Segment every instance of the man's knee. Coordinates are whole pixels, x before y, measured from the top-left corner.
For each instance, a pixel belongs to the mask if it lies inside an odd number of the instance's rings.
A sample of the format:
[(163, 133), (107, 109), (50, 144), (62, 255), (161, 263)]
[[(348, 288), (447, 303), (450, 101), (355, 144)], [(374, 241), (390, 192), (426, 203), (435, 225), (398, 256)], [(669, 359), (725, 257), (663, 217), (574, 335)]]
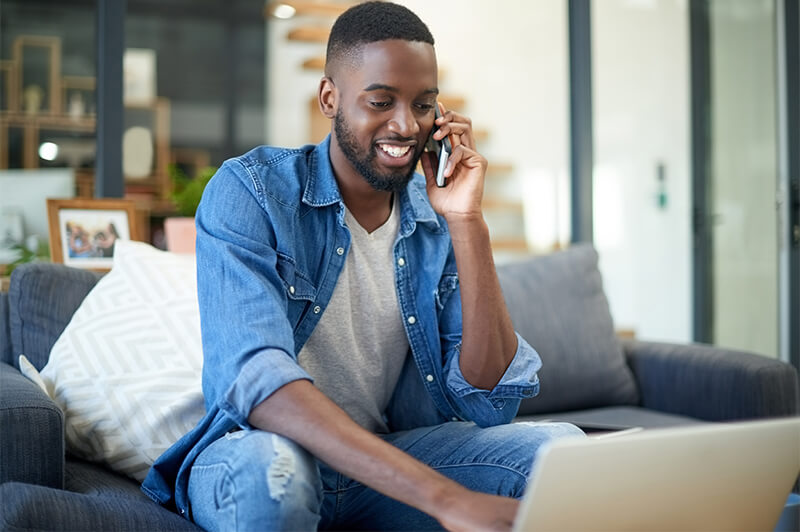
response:
[(292, 441), (278, 435), (256, 430), (229, 433), (202, 452), (192, 469), (189, 482), (189, 492), (194, 520), (204, 528), (243, 530), (268, 526), (278, 529), (288, 526), (303, 528), (311, 522), (316, 525), (321, 503), (321, 484), (318, 466), (312, 456)]

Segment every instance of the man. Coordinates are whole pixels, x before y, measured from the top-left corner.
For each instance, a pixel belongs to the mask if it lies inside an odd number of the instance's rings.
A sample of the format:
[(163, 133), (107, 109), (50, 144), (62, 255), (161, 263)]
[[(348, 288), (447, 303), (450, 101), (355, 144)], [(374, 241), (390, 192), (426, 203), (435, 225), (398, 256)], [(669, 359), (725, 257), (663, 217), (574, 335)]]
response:
[[(426, 26), (406, 8), (380, 1), (353, 6), (336, 21), (329, 40), (325, 75), (319, 86), (319, 107), (333, 122), (332, 133), (322, 144), (293, 150), (262, 147), (226, 163), (208, 185), (197, 216), (198, 287), (205, 358), (203, 380), (207, 414), (197, 427), (162, 456), (151, 471), (142, 488), (162, 504), (176, 504), (179, 511), (207, 530), (401, 529), (502, 530), (510, 528), (539, 444), (554, 437), (581, 433), (570, 425), (511, 424), (521, 399), (538, 392), (539, 355), (514, 332), (499, 287), (481, 206), (486, 160), (476, 152), (470, 121), (455, 112), (443, 112), (434, 139), (449, 136), (453, 146), (443, 189), (435, 186), (435, 161), (422, 151), (433, 125), (438, 87), (434, 41)], [(426, 178), (413, 173), (421, 156)]]

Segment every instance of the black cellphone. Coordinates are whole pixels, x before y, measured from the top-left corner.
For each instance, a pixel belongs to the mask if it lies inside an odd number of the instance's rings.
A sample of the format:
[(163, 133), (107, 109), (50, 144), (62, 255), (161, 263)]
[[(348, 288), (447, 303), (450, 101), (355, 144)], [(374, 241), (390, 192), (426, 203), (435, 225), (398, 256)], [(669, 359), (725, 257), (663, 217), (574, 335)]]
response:
[[(439, 129), (435, 122), (426, 145), (426, 149), (437, 156), (438, 162), (436, 181), (437, 186), (441, 187), (445, 187), (445, 180), (444, 171), (448, 159), (452, 151), (451, 144), (447, 136), (441, 140), (435, 140), (432, 135)], [(437, 119), (442, 116), (437, 102), (435, 105), (435, 118)]]

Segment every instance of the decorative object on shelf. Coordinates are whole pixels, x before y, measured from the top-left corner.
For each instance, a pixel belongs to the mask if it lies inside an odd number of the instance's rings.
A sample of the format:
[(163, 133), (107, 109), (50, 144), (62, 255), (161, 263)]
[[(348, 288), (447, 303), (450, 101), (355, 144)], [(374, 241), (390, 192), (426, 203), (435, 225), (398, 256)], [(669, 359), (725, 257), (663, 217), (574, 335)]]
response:
[(150, 130), (144, 127), (139, 126), (135, 126), (127, 129), (123, 135), (123, 173), (126, 179), (143, 179), (149, 177), (153, 170), (153, 158), (154, 154), (153, 141), (153, 136)]
[(70, 94), (68, 106), (68, 113), (71, 118), (76, 121), (80, 119), (85, 113), (85, 103), (83, 97), (80, 92), (75, 91)]
[(196, 230), (194, 216), (201, 200), (204, 189), (217, 170), (214, 166), (201, 169), (194, 178), (188, 177), (176, 164), (171, 164), (168, 169), (174, 188), (171, 196), (177, 212), (181, 216), (165, 218), (164, 228), (167, 250), (178, 253), (195, 253)]
[(124, 53), (123, 62), (123, 98), (125, 105), (136, 105), (145, 106), (154, 105), (156, 98), (156, 52), (152, 49), (127, 48)]
[(34, 84), (26, 87), (23, 92), (24, 108), (26, 114), (31, 115), (37, 115), (41, 110), (42, 101), (44, 94), (44, 90), (39, 86)]
[(62, 263), (73, 267), (103, 271), (109, 270), (113, 263), (113, 252), (115, 244), (118, 240), (140, 240), (135, 213), (135, 203), (129, 200), (109, 199), (47, 199), (50, 234), (50, 244), (53, 262)]

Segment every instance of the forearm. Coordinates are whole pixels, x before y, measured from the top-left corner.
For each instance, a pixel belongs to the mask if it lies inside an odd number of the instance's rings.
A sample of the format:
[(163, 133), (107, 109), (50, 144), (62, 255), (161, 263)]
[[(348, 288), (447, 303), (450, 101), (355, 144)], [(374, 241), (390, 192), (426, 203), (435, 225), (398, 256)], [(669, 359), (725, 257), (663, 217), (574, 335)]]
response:
[(458, 270), (462, 309), (462, 346), (460, 356), (460, 369), (467, 381), (475, 387), (490, 390), (499, 382), (512, 360), (517, 348), (517, 338), (504, 300), (493, 260), (488, 228), (481, 215), (449, 217), (448, 222)]
[(298, 380), (285, 385), (253, 409), (248, 419), (251, 425), (263, 430), (279, 434), (296, 442), (316, 457), (343, 474), (384, 494), (418, 509), (441, 520), (449, 505), (448, 501), (458, 499), (467, 490), (356, 424), (349, 416), (308, 381)]

